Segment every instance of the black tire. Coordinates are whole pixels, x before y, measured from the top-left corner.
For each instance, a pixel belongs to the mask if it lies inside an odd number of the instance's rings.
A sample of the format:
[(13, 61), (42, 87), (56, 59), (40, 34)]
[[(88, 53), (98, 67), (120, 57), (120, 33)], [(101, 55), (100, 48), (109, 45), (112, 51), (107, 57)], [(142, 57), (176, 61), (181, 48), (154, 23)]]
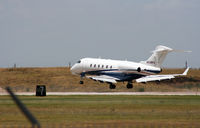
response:
[(133, 88), (133, 85), (129, 83), (127, 85), (128, 90), (129, 89)]
[(84, 84), (84, 82), (82, 81), (79, 82), (80, 84)]
[(115, 89), (116, 87), (116, 85), (112, 84), (110, 84), (109, 88), (111, 89)]

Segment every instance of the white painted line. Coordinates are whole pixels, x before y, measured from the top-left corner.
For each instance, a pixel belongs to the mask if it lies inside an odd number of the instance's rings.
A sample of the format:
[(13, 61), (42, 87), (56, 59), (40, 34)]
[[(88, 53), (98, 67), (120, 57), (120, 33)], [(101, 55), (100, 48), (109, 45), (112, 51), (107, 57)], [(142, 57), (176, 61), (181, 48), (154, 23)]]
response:
[[(179, 96), (184, 95), (200, 95), (200, 92), (47, 92), (47, 95), (181, 95)], [(17, 92), (14, 94), (19, 95), (26, 95), (28, 96), (35, 95), (35, 92)], [(10, 95), (6, 92), (0, 92), (0, 95)]]

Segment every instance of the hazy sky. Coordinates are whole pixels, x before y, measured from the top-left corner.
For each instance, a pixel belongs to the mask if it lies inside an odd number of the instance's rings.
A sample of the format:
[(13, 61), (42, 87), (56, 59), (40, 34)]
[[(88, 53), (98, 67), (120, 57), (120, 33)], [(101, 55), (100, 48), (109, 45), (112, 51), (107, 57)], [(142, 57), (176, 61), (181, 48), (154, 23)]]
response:
[(96, 57), (134, 61), (138, 62), (142, 60), (146, 60), (151, 54), (150, 51), (154, 50), (155, 47), (160, 44), (176, 49), (191, 50), (193, 53), (170, 53), (164, 62), (163, 67), (184, 67), (185, 60), (188, 60), (189, 67), (200, 68), (200, 0), (0, 0), (0, 67), (12, 67), (15, 63), (20, 67), (43, 67), (48, 66), (52, 67), (57, 66), (66, 66), (70, 62), (74, 63), (79, 59), (85, 57)]

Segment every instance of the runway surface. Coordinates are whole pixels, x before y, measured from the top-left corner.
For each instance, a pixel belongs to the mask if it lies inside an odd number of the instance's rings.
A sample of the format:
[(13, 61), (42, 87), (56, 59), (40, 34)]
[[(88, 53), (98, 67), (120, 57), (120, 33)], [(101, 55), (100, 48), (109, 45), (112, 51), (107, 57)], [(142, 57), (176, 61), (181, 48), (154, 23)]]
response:
[[(47, 92), (47, 95), (181, 95), (179, 96), (184, 95), (200, 95), (200, 92)], [(19, 95), (26, 95), (28, 96), (35, 95), (35, 92), (17, 92), (14, 94)], [(6, 92), (0, 92), (0, 95), (8, 95), (8, 93)]]

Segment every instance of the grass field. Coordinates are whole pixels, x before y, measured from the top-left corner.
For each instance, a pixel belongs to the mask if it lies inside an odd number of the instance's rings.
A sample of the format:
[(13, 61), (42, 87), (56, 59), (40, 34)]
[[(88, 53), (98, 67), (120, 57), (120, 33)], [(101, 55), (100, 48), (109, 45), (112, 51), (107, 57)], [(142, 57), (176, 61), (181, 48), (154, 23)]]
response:
[[(43, 127), (101, 127), (105, 128), (128, 127), (145, 127), (149, 128), (158, 127), (156, 128), (165, 127), (178, 127), (182, 128), (191, 127), (200, 127), (200, 96), (49, 96), (45, 97), (25, 96), (18, 97), (22, 100), (37, 118), (40, 122)], [(15, 127), (30, 126), (29, 122), (25, 118), (14, 103), (9, 96), (0, 96), (0, 127), (7, 127), (5, 126)]]
[[(86, 91), (91, 92), (96, 91), (94, 92), (126, 91), (133, 92), (142, 90), (147, 91), (166, 91), (164, 92), (171, 91), (196, 91), (198, 86), (199, 88), (200, 86), (200, 70), (198, 69), (191, 69), (186, 77), (182, 77), (171, 80), (163, 81), (159, 83), (154, 82), (150, 82), (146, 84), (138, 83), (133, 83), (135, 88), (131, 89), (127, 89), (126, 87), (126, 83), (118, 83), (116, 89), (112, 90), (109, 89), (108, 84), (104, 84), (87, 79), (84, 80), (85, 84), (80, 86), (79, 82), (80, 78), (79, 76), (72, 75), (68, 67), (54, 67), (50, 68), (0, 68), (0, 87), (4, 88), (4, 87), (8, 85), (11, 86), (13, 90), (19, 92), (23, 91), (27, 92), (31, 92), (35, 91), (35, 86), (39, 84), (43, 84), (47, 86), (47, 91), (54, 92), (62, 91), (69, 92), (75, 92), (79, 91), (84, 92)], [(163, 69), (163, 70), (162, 74), (181, 73), (185, 70), (183, 69)]]

